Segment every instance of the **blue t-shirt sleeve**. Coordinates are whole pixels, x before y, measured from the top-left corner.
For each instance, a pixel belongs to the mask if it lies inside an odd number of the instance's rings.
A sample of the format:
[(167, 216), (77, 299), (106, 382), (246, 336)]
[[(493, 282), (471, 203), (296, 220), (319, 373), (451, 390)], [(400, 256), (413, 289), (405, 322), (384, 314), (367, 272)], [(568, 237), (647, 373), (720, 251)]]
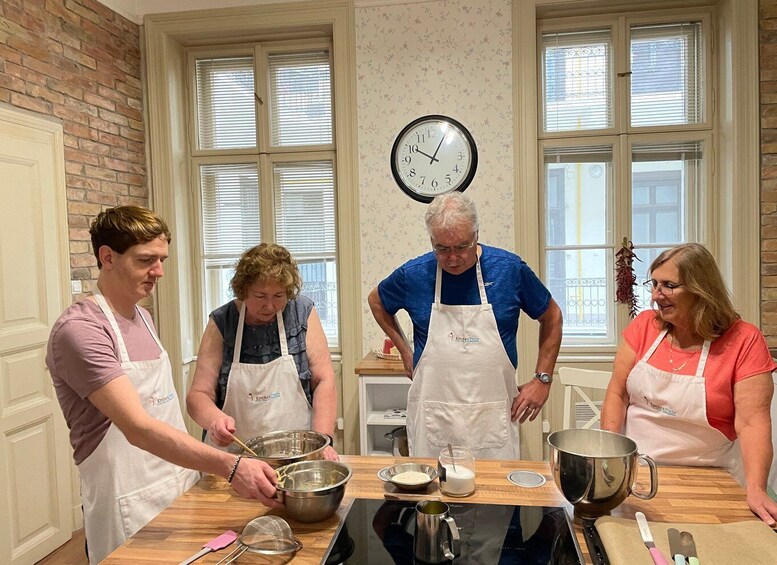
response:
[(551, 298), (550, 292), (532, 270), (525, 262), (521, 261), (520, 267), (518, 272), (519, 282), (518, 286), (519, 300), (522, 305), (523, 310), (533, 319), (537, 319), (545, 313), (549, 306)]
[(378, 293), (384, 308), (388, 314), (393, 316), (400, 310), (406, 308), (407, 289), (406, 276), (404, 266), (398, 268), (385, 279), (378, 284)]

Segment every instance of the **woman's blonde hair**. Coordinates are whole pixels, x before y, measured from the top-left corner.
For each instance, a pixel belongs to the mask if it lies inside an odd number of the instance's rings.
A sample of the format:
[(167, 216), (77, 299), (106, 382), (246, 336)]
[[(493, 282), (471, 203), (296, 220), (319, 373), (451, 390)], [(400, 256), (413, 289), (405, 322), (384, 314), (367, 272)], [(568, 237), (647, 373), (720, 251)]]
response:
[[(731, 297), (713, 256), (703, 245), (696, 243), (686, 243), (662, 252), (650, 265), (650, 273), (671, 259), (677, 266), (683, 289), (695, 296), (696, 300), (691, 312), (691, 330), (697, 335), (705, 339), (713, 339), (723, 334), (740, 317), (734, 308)], [(663, 321), (656, 312), (657, 320), (663, 329), (670, 329), (671, 323)]]
[(296, 298), (301, 290), (302, 282), (296, 262), (285, 247), (275, 244), (264, 243), (249, 249), (242, 254), (236, 266), (235, 271), (230, 283), (234, 296), (240, 300), (245, 300), (250, 287), (256, 283), (262, 281), (274, 280), (285, 286), (287, 298), (292, 299)]

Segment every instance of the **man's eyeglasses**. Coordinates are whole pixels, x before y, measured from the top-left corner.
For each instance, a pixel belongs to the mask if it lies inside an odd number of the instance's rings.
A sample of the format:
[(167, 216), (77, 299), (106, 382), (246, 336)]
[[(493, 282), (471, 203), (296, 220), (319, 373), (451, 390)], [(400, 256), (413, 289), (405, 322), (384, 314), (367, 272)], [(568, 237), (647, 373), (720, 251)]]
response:
[(684, 286), (683, 284), (670, 282), (660, 283), (653, 279), (651, 279), (644, 282), (643, 285), (650, 293), (656, 290), (665, 296), (672, 296), (674, 289)]
[(458, 254), (462, 253), (472, 248), (476, 244), (477, 238), (477, 234), (473, 234), (471, 241), (467, 243), (462, 243), (458, 245), (449, 247), (433, 244), (432, 247), (435, 254), (440, 255), (448, 255), (453, 253)]

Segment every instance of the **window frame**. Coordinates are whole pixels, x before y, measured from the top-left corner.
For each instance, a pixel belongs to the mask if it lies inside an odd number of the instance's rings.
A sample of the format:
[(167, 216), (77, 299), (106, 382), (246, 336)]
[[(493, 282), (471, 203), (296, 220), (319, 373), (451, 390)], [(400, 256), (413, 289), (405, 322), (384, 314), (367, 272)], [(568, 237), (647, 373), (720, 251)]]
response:
[[(604, 16), (598, 15), (568, 17), (537, 20), (535, 41), (537, 74), (542, 78), (537, 81), (536, 93), (538, 105), (536, 132), (539, 223), (538, 228), (539, 271), (543, 280), (547, 271), (546, 220), (547, 216), (545, 187), (544, 152), (547, 147), (562, 147), (613, 144), (613, 181), (609, 204), (613, 205), (611, 224), (607, 227), (612, 240), (605, 245), (614, 264), (614, 256), (624, 235), (631, 238), (632, 146), (636, 144), (678, 141), (702, 141), (704, 149), (702, 170), (707, 184), (705, 195), (687, 195), (698, 201), (699, 208), (694, 209), (689, 201), (685, 219), (688, 224), (684, 238), (704, 243), (715, 256), (717, 249), (716, 241), (710, 235), (717, 219), (717, 209), (713, 204), (719, 197), (714, 165), (717, 158), (714, 141), (717, 131), (715, 124), (716, 110), (713, 104), (717, 78), (714, 69), (716, 31), (711, 7), (663, 10), (658, 8), (648, 14), (632, 11), (625, 11)], [(619, 78), (619, 73), (628, 75), (631, 54), (630, 37), (631, 26), (669, 23), (684, 20), (701, 21), (704, 30), (703, 51), (705, 70), (703, 119), (699, 123), (664, 126), (632, 126), (629, 117), (631, 86), (630, 79)], [(610, 66), (613, 70), (613, 127), (590, 130), (555, 132), (544, 132), (544, 70), (543, 33), (554, 32), (597, 30), (611, 28), (613, 51)], [(618, 304), (608, 318), (614, 327), (607, 327), (607, 338), (591, 338), (582, 343), (562, 341), (561, 356), (612, 358), (619, 344), (621, 333), (630, 320), (627, 308)], [(607, 300), (614, 299), (614, 275), (607, 277)], [(697, 217), (691, 210), (699, 210)]]
[[(269, 128), (270, 121), (269, 58), (270, 54), (326, 50), (329, 55), (330, 68), (334, 71), (333, 41), (325, 39), (266, 40), (250, 45), (234, 45), (227, 47), (198, 47), (187, 51), (188, 114), (192, 127), (188, 136), (191, 149), (189, 157), (193, 207), (192, 224), (193, 247), (198, 256), (193, 263), (193, 276), (198, 285), (200, 299), (194, 317), (198, 327), (205, 328), (209, 315), (206, 290), (205, 247), (203, 235), (203, 208), (200, 167), (204, 165), (255, 164), (258, 178), (260, 219), (260, 241), (276, 242), (275, 191), (273, 172), (273, 163), (328, 161), (332, 163), (335, 191), (335, 207), (334, 211), (336, 226), (338, 221), (337, 204), (338, 197), (337, 154), (335, 147), (335, 104), (332, 96), (332, 112), (333, 128), (332, 143), (309, 145), (279, 146), (271, 144)], [(244, 56), (253, 58), (255, 92), (264, 103), (255, 104), (257, 143), (254, 148), (201, 149), (196, 146), (199, 129), (197, 103), (196, 60), (215, 57)], [(334, 256), (338, 274), (338, 311), (342, 310), (340, 247), (336, 229), (337, 247)], [(341, 353), (343, 344), (342, 327), (343, 316), (339, 315), (336, 343), (330, 345), (330, 352)], [(330, 87), (334, 90), (334, 78)]]
[[(156, 292), (159, 333), (170, 356), (175, 386), (182, 399), (188, 387), (202, 331), (195, 318), (197, 282), (193, 274), (192, 218), (196, 211), (192, 203), (190, 169), (181, 157), (189, 152), (187, 131), (191, 126), (186, 111), (187, 83), (185, 50), (198, 45), (283, 37), (330, 38), (333, 43), (335, 110), (335, 138), (338, 149), (336, 166), (338, 178), (337, 233), (341, 263), (339, 298), (342, 311), (347, 312), (348, 322), (341, 325), (342, 353), (332, 355), (339, 389), (337, 413), (343, 416), (343, 453), (358, 452), (358, 383), (342, 375), (352, 375), (363, 351), (362, 336), (361, 279), (358, 268), (361, 263), (359, 208), (356, 65), (356, 33), (353, 5), (341, 0), (318, 0), (314, 3), (268, 4), (186, 12), (147, 15), (144, 19), (146, 101), (148, 112), (146, 136), (149, 158), (148, 183), (151, 190), (151, 205), (167, 222), (174, 236), (170, 257), (165, 265), (165, 279)], [(196, 438), (202, 430), (185, 415), (187, 428)]]

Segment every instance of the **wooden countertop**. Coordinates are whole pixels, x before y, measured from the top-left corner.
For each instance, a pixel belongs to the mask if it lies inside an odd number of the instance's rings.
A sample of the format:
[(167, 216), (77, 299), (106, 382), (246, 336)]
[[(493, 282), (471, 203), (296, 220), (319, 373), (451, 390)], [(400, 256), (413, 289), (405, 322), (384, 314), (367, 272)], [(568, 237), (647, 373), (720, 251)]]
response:
[(388, 360), (378, 358), (374, 352), (370, 352), (355, 366), (355, 374), (362, 376), (366, 375), (405, 376), (404, 366), (401, 360)]
[[(269, 512), (261, 503), (239, 498), (221, 477), (206, 476), (103, 562), (107, 564), (178, 563), (201, 549), (202, 545), (229, 529), (240, 533), (245, 524), (255, 517)], [(635, 511), (643, 511), (650, 522), (723, 523), (757, 519), (747, 507), (744, 490), (722, 469), (679, 467), (659, 467), (659, 492), (653, 500), (644, 501), (632, 496), (613, 511), (612, 515), (633, 518)], [(555, 488), (547, 462), (501, 461), (477, 461), (476, 465), (477, 487), (475, 494), (464, 499), (442, 499), (461, 502), (571, 507)], [(352, 498), (382, 498), (385, 492), (394, 492), (394, 487), (382, 482), (375, 473), (382, 468), (400, 462), (408, 462), (406, 458), (357, 456), (344, 456), (342, 460), (352, 466), (354, 472), (341, 507), (333, 517), (321, 523), (302, 524), (289, 519), (293, 532), (303, 542), (303, 548), (289, 561), (297, 564), (319, 564)], [(547, 482), (543, 487), (529, 489), (513, 486), (506, 478), (509, 472), (518, 469), (534, 470), (545, 475)], [(280, 557), (266, 557), (247, 553), (240, 558), (240, 563), (285, 563)], [(224, 550), (204, 556), (197, 563), (216, 563), (229, 551)], [(578, 539), (586, 559), (588, 555), (580, 527), (576, 526)], [(637, 486), (646, 491), (641, 474)], [(286, 518), (284, 510), (269, 511)], [(435, 463), (431, 460), (412, 459), (420, 462)]]

